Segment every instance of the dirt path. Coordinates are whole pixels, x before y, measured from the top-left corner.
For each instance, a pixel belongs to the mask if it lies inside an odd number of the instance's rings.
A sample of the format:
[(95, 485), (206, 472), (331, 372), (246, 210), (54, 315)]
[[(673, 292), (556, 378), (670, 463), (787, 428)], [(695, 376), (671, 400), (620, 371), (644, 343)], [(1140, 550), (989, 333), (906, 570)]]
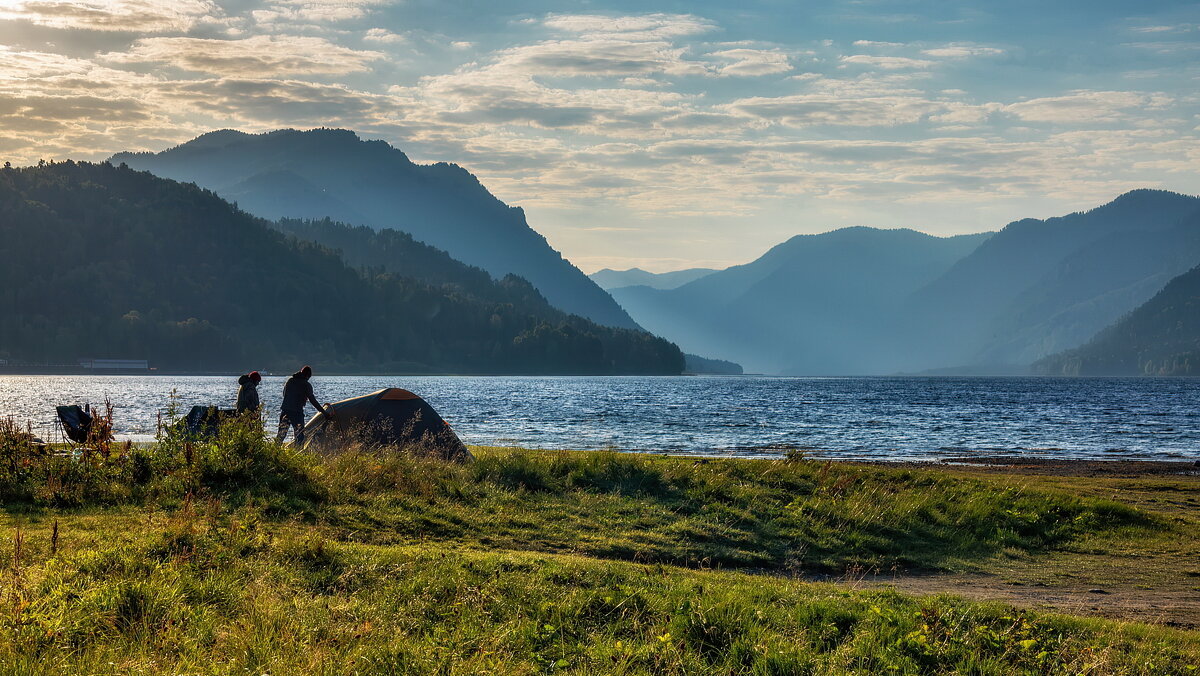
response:
[(1078, 615), (1091, 615), (1117, 619), (1161, 624), (1189, 629), (1200, 629), (1200, 591), (1180, 588), (1166, 589), (1104, 588), (1081, 585), (1062, 586), (1022, 585), (1008, 584), (995, 576), (954, 574), (866, 578), (844, 584), (858, 589), (893, 588), (902, 593), (920, 595), (948, 594), (980, 601), (997, 601), (1019, 607)]
[(975, 600), (998, 601), (1020, 607), (1154, 623), (1200, 630), (1200, 467), (1191, 462), (1075, 461), (1001, 458), (962, 458), (932, 466), (953, 473), (1020, 483), (1029, 486), (1115, 500), (1158, 514), (1165, 524), (1161, 533), (1148, 537), (1117, 534), (1074, 544), (1070, 549), (1037, 556), (1010, 558), (1001, 556), (984, 567), (986, 572), (974, 574), (882, 575), (842, 581), (857, 588), (892, 588), (911, 595), (952, 594)]

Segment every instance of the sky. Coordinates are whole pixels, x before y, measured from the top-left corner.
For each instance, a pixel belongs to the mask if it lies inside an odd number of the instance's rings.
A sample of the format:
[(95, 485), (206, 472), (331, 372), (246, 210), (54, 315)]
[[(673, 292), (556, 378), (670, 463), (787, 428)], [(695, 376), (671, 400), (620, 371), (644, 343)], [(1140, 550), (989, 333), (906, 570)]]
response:
[(464, 165), (503, 201), (524, 207), (532, 227), (583, 270), (638, 267), (654, 271), (745, 263), (790, 236), (855, 225), (911, 228), (939, 235), (995, 230), (1015, 219), (1059, 215), (1100, 205), (1127, 190), (1148, 187), (1200, 194), (1200, 3), (1165, 1), (744, 0), (740, 2), (587, 0), (480, 2), (440, 0), (0, 0), (0, 158), (22, 166), (43, 159), (101, 160), (122, 150), (163, 150), (210, 130), (342, 127), (391, 143), (419, 162), (449, 161)]

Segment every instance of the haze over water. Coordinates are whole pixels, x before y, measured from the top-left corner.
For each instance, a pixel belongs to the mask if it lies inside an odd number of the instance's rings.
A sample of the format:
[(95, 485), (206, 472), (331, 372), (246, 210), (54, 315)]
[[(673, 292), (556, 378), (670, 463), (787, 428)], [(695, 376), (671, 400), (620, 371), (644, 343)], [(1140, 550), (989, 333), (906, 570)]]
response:
[[(625, 451), (660, 451), (706, 455), (777, 456), (789, 448), (805, 449), (815, 458), (924, 459), (988, 455), (1015, 455), (1060, 458), (1189, 459), (1200, 456), (1200, 383), (1194, 379), (930, 378), (612, 377), (464, 377), (356, 376), (318, 377), (313, 381), (320, 400), (333, 401), (397, 385), (422, 395), (446, 418), (467, 444), (579, 450), (609, 448)], [(1, 376), (0, 414), (33, 423), (36, 430), (55, 439), (54, 408), (55, 404), (114, 402), (116, 431), (125, 438), (147, 439), (154, 434), (159, 413), (167, 410), (174, 389), (180, 413), (197, 404), (233, 406), (236, 377), (188, 376)], [(284, 378), (268, 376), (259, 387), (272, 431)]]

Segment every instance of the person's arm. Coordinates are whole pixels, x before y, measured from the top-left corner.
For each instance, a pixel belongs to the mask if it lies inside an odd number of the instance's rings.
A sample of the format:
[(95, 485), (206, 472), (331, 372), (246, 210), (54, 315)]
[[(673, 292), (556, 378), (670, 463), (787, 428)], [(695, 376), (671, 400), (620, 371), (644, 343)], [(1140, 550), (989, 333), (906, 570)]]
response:
[(325, 409), (316, 398), (311, 383), (308, 383), (307, 392), (307, 399), (318, 412), (324, 413)]

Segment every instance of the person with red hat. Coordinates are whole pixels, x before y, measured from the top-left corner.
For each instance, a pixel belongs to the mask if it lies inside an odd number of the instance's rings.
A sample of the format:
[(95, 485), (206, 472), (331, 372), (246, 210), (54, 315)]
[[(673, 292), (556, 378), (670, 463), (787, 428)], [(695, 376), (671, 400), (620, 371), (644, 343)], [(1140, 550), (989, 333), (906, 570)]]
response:
[(276, 438), (278, 444), (283, 442), (290, 427), (293, 432), (295, 445), (303, 444), (304, 436), (303, 428), (305, 420), (303, 411), (307, 403), (311, 403), (319, 412), (325, 412), (325, 408), (319, 403), (314, 394), (313, 387), (309, 381), (312, 375), (312, 368), (306, 365), (301, 370), (289, 377), (284, 386), (278, 432)]
[(236, 403), (236, 410), (239, 415), (248, 411), (258, 412), (260, 407), (260, 400), (257, 388), (262, 378), (258, 371), (251, 371), (250, 373), (240, 376), (238, 381), (239, 385)]

